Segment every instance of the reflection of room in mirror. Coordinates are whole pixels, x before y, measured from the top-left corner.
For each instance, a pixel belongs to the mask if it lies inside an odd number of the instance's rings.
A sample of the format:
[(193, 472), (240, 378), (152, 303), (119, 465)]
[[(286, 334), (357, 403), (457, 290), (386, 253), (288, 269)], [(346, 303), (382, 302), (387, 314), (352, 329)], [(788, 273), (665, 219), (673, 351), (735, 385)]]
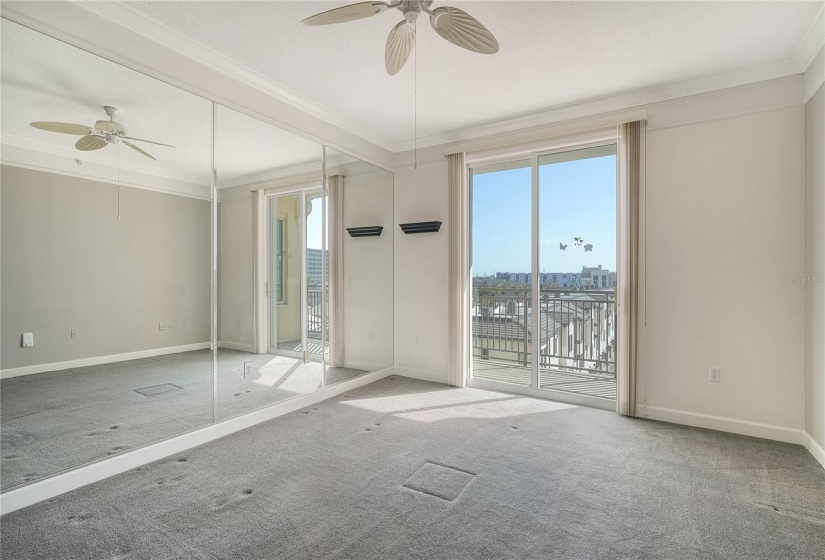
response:
[[(5, 489), (205, 425), (212, 421), (209, 272), (210, 268), (210, 212), (211, 102), (3, 19), (2, 25), (2, 203), (2, 349), (0, 486)], [(103, 104), (116, 106), (120, 111), (107, 117)], [(32, 345), (21, 345), (22, 333), (30, 333)], [(37, 128), (28, 123), (45, 121), (52, 124)]]
[[(324, 146), (2, 19), (2, 25), (2, 230), (2, 381), (0, 385), (0, 486), (4, 490), (70, 469), (390, 366), (393, 360), (393, 174), (328, 148), (323, 171)], [(216, 349), (211, 350), (211, 271), (213, 226), (217, 235)], [(383, 235), (358, 239), (348, 236), (346, 227), (383, 226)], [(212, 224), (213, 176), (217, 186), (217, 220)]]

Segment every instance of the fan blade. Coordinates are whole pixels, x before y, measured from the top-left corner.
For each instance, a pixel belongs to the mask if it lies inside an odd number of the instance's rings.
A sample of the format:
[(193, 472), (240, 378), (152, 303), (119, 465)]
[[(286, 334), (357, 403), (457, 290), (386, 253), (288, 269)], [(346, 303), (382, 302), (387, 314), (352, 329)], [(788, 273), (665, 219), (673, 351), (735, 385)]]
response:
[(326, 11), (304, 19), (301, 23), (312, 26), (333, 24), (346, 22), (373, 16), (387, 9), (388, 4), (381, 2), (361, 2)]
[(123, 143), (138, 152), (145, 156), (157, 161), (155, 157), (154, 157), (150, 154), (142, 149), (129, 142), (124, 140)]
[(92, 134), (81, 137), (76, 143), (75, 146), (78, 150), (85, 151), (90, 151), (99, 149), (105, 147), (108, 143), (104, 137)]
[(66, 134), (79, 135), (87, 135), (92, 133), (95, 131), (87, 126), (78, 124), (55, 122), (31, 122), (30, 126), (47, 131)]
[(388, 74), (392, 76), (398, 73), (407, 61), (415, 42), (415, 29), (405, 19), (394, 27), (387, 38), (385, 54), (385, 67)]
[(162, 146), (175, 148), (175, 146), (170, 145), (157, 142), (131, 137), (125, 136), (121, 136), (119, 137), (125, 140), (130, 140), (144, 142)]
[(450, 7), (441, 7), (434, 10), (430, 17), (431, 23), (436, 32), (445, 39), (463, 48), (484, 54), (493, 54), (499, 51), (499, 44), (491, 32), (473, 17), (458, 8)]

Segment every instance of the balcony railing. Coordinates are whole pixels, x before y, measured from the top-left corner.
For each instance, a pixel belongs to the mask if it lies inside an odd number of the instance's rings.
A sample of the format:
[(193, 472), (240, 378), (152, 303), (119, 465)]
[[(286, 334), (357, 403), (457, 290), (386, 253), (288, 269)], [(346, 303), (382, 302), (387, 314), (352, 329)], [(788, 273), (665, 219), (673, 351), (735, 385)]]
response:
[[(321, 326), (322, 308), (324, 300), (322, 292), (320, 288), (308, 288), (307, 293), (307, 337), (311, 340), (322, 340), (322, 336)], [(329, 321), (327, 316), (327, 332), (326, 340), (329, 341)]]
[(527, 368), (537, 358), (540, 369), (579, 373), (615, 379), (616, 319), (615, 292), (610, 290), (541, 289), (539, 293), (538, 316), (538, 333), (533, 333), (533, 313), (532, 292), (530, 288), (494, 288), (478, 287), (473, 289), (472, 310), (472, 347), (474, 360), (495, 360), (519, 364)]

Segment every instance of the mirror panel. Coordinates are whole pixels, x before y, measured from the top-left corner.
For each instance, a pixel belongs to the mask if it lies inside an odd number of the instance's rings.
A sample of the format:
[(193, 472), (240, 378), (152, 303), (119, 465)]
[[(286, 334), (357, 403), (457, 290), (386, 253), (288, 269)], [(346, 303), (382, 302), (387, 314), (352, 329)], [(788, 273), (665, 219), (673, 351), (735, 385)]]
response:
[(323, 386), (323, 347), (315, 336), (320, 326), (314, 318), (319, 308), (315, 300), (320, 296), (319, 277), (304, 271), (312, 268), (316, 252), (321, 253), (320, 217), (323, 212), (323, 200), (319, 197), (322, 180), (322, 146), (306, 139), (225, 107), (216, 106), (215, 165), (219, 195), (218, 222), (218, 280), (217, 419), (222, 420), (294, 396), (311, 392)]
[[(0, 180), (2, 299), (0, 326), (2, 333), (0, 399), (0, 486), (3, 490), (203, 426), (213, 421), (210, 338), (211, 102), (7, 20), (2, 19), (2, 176)], [(30, 122), (73, 123), (80, 126), (45, 124), (32, 127)]]
[[(326, 154), (326, 173), (329, 204), (329, 236), (330, 258), (329, 275), (330, 342), (326, 384), (331, 384), (390, 366), (393, 362), (393, 252), (394, 246), (393, 173), (328, 148)], [(379, 235), (363, 235), (364, 231), (349, 233), (348, 228), (363, 228), (376, 225), (382, 229)]]

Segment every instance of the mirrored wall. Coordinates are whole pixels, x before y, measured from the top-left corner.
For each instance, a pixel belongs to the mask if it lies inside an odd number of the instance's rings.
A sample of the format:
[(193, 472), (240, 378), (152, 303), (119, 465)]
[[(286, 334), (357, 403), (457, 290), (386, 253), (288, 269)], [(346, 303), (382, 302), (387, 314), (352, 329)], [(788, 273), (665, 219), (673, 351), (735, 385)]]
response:
[(0, 182), (0, 371), (0, 489), (6, 490), (341, 382), (393, 364), (393, 178), (392, 173), (14, 23), (2, 18), (2, 164)]

